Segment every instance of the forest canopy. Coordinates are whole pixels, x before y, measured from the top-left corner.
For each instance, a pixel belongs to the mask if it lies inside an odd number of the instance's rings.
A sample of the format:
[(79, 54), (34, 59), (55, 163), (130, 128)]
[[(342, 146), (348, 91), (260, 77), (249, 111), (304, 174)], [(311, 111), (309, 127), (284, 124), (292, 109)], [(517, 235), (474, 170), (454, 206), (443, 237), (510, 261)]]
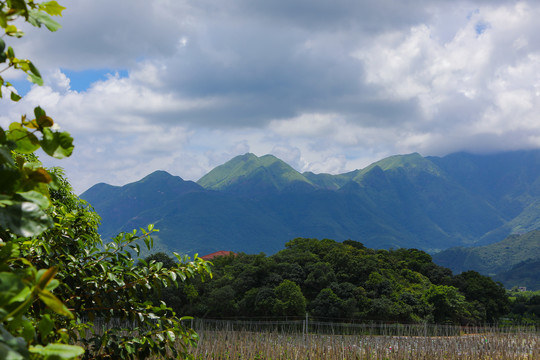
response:
[(307, 311), (312, 318), (331, 321), (382, 321), (469, 324), (494, 323), (509, 311), (509, 301), (505, 289), (490, 278), (473, 271), (455, 275), (448, 269), (435, 264), (428, 253), (415, 249), (379, 250), (366, 248), (362, 243), (347, 239), (342, 243), (327, 239), (296, 238), (286, 244), (284, 249), (272, 256), (239, 254), (213, 258), (212, 272), (214, 277), (211, 282), (198, 282), (165, 292), (159, 296), (178, 311), (187, 312), (195, 316), (212, 318), (269, 317), (291, 318), (304, 316)]

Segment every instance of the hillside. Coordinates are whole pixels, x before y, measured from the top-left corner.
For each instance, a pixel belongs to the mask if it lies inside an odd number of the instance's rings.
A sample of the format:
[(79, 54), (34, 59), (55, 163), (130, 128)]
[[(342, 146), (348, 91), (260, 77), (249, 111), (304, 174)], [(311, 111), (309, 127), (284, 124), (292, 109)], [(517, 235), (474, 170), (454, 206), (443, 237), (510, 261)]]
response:
[(425, 157), (415, 154), (393, 156), (374, 163), (367, 167), (343, 174), (328, 174), (300, 173), (281, 160), (271, 155), (259, 156), (252, 154), (238, 156), (211, 171), (195, 183), (161, 171), (152, 174), (137, 182), (119, 187), (102, 184), (96, 185), (80, 196), (92, 204), (104, 220), (99, 231), (106, 237), (153, 222), (160, 229), (158, 242), (169, 251), (209, 253), (219, 250), (274, 253), (294, 237), (331, 238), (339, 241), (354, 239), (374, 248), (413, 247), (432, 252), (458, 246), (484, 245), (500, 241), (512, 233), (537, 229), (540, 214), (540, 150), (481, 156), (462, 153), (439, 157)]
[(503, 283), (506, 288), (524, 287), (531, 291), (536, 291), (540, 290), (540, 259), (533, 260), (529, 259), (515, 265), (509, 270), (499, 273), (493, 277), (494, 280)]
[(448, 268), (457, 273), (469, 270), (474, 270), (484, 274), (492, 276), (509, 270), (514, 266), (524, 261), (540, 259), (540, 232), (539, 230), (520, 235), (512, 235), (501, 241), (496, 243), (484, 246), (467, 248), (463, 247), (454, 247), (432, 255), (435, 262), (440, 265)]

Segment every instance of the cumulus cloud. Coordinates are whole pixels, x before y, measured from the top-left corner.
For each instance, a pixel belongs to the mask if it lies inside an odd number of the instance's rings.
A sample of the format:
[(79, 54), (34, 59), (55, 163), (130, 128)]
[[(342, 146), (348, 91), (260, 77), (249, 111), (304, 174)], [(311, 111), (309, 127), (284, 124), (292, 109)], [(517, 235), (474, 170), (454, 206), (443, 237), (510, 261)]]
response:
[[(18, 54), (33, 59), (45, 76), (46, 87), (32, 87), (19, 104), (2, 104), (2, 124), (39, 104), (76, 138), (76, 151), (72, 158), (61, 162), (79, 192), (99, 181), (121, 184), (138, 179), (153, 170), (162, 169), (195, 181), (208, 171), (235, 156), (247, 152), (275, 154), (299, 170), (334, 173), (355, 170), (385, 156), (416, 151), (426, 155), (442, 155), (458, 150), (481, 152), (540, 147), (540, 124), (536, 119), (540, 109), (540, 31), (538, 21), (540, 5), (533, 1), (494, 0), (431, 1), (425, 0), (338, 1), (330, 2), (321, 0), (269, 1), (236, 0), (229, 2), (202, 1), (81, 0), (67, 6), (59, 33), (29, 30), (27, 36), (13, 44)], [(101, 74), (84, 89), (72, 86), (71, 74), (92, 70)]]

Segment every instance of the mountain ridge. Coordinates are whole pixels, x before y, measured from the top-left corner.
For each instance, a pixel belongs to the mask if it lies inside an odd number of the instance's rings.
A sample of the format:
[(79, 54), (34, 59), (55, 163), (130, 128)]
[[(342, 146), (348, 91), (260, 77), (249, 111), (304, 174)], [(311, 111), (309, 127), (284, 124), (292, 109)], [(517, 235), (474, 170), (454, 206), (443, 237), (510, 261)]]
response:
[(180, 252), (210, 252), (221, 250), (271, 253), (280, 249), (284, 243), (296, 237), (330, 238), (340, 241), (352, 238), (374, 248), (414, 247), (432, 252), (456, 246), (483, 245), (501, 240), (520, 229), (531, 230), (540, 225), (540, 170), (530, 168), (540, 165), (540, 150), (493, 155), (451, 154), (444, 157), (424, 157), (417, 153), (392, 156), (373, 163), (365, 168), (337, 175), (327, 174), (301, 173), (273, 155), (258, 156), (249, 153), (238, 156), (212, 170), (196, 182), (188, 181), (161, 171), (153, 173), (136, 182), (119, 187), (99, 183), (80, 196), (89, 201), (103, 218), (101, 233), (107, 237), (117, 232), (146, 226), (145, 222), (155, 222), (160, 231), (159, 239), (168, 249)]

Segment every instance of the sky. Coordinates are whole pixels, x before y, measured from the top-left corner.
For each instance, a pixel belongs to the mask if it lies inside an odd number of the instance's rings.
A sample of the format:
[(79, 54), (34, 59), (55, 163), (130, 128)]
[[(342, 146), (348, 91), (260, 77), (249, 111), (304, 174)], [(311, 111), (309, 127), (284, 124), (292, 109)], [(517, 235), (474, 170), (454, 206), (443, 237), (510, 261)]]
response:
[(24, 97), (19, 103), (0, 101), (0, 124), (4, 126), (40, 104), (62, 129), (71, 133), (75, 140), (75, 151), (69, 159), (55, 160), (40, 156), (46, 166), (62, 166), (77, 194), (100, 182), (121, 185), (138, 180), (158, 169), (194, 182), (215, 167), (245, 152), (276, 155), (299, 171), (336, 174), (359, 169), (387, 156), (417, 152), (425, 156), (440, 156), (459, 151), (486, 153), (540, 148), (540, 2), (504, 0), (375, 0), (153, 0), (79, 0), (58, 2), (67, 8), (57, 20), (63, 26), (57, 33), (25, 27), (26, 37), (8, 40), (18, 57), (31, 59), (44, 76), (45, 86), (29, 85), (23, 77), (8, 71), (2, 75), (14, 83)]

